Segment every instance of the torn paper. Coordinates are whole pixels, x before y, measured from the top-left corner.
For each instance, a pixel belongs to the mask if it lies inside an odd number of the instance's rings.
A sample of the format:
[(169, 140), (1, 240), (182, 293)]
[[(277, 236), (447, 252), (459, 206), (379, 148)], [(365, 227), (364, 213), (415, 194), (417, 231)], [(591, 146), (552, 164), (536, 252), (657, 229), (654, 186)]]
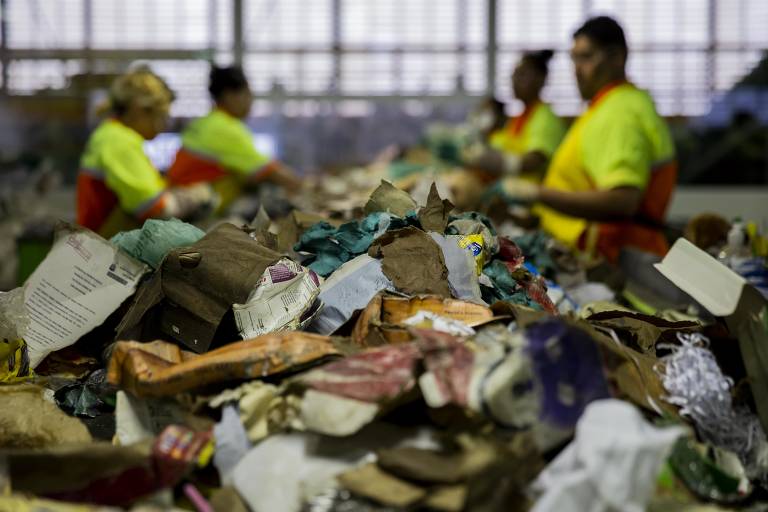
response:
[(284, 257), (276, 264), (267, 268), (245, 304), (233, 304), (233, 310), (237, 327), (243, 339), (248, 339), (272, 332), (297, 329), (301, 326), (305, 313), (309, 312), (320, 292), (318, 277), (314, 272)]
[(316, 318), (310, 325), (310, 331), (326, 335), (333, 333), (353, 316), (355, 311), (364, 309), (375, 295), (383, 290), (394, 291), (394, 284), (383, 274), (381, 261), (366, 255), (361, 255), (346, 263), (321, 285), (319, 299), (323, 303), (323, 307)]
[(25, 303), (30, 319), (25, 338), (29, 348), (31, 367), (36, 367), (49, 353), (73, 344), (82, 336), (103, 323), (110, 314), (117, 309), (124, 300), (133, 294), (141, 277), (149, 269), (146, 265), (133, 259), (94, 233), (80, 228), (65, 226), (57, 234), (57, 238), (49, 254), (27, 281), (25, 289)]

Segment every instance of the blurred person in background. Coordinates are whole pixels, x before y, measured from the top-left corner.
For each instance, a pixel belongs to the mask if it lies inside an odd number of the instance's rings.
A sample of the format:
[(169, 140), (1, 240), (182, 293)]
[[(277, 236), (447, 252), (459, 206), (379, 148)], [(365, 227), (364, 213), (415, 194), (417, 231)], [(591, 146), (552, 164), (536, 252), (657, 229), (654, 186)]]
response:
[(148, 218), (167, 218), (174, 217), (185, 219), (211, 212), (217, 199), (209, 185), (170, 188), (143, 150), (143, 141), (152, 139), (165, 129), (173, 94), (164, 81), (145, 66), (117, 77), (110, 88), (107, 102), (99, 109), (101, 114), (109, 115), (90, 136), (80, 162), (76, 193), (77, 223), (109, 238), (120, 231), (137, 228)]
[(247, 186), (266, 181), (282, 186), (290, 193), (300, 189), (302, 184), (292, 169), (278, 161), (271, 159), (257, 150), (254, 144), (253, 134), (244, 122), (250, 111), (253, 98), (246, 76), (240, 67), (219, 67), (213, 66), (210, 73), (209, 90), (215, 106), (209, 114), (190, 123), (182, 134), (182, 144), (168, 173), (168, 181), (174, 185), (186, 185), (202, 183), (210, 183), (221, 198), (219, 211), (223, 212), (244, 190)]
[(522, 178), (539, 183), (543, 177), (551, 158), (565, 134), (565, 124), (540, 97), (548, 75), (548, 64), (553, 55), (553, 50), (540, 50), (525, 53), (515, 68), (511, 78), (513, 94), (525, 107), (520, 115), (509, 119), (499, 126), (498, 105), (487, 103), (485, 111), (478, 117), (476, 123), (488, 132), (486, 143), (489, 150), (470, 165), (497, 176), (506, 175), (518, 175)]
[(677, 167), (672, 139), (667, 124), (657, 113), (651, 96), (628, 81), (625, 72), (628, 50), (623, 30), (614, 19), (603, 16), (587, 20), (574, 34), (571, 55), (580, 94), (589, 104), (586, 110), (573, 124), (553, 157), (541, 186), (513, 178), (506, 178), (501, 187), (508, 199), (515, 202), (535, 205), (532, 211), (540, 217), (541, 227), (558, 239), (591, 255), (599, 254), (611, 261), (616, 261), (622, 247), (629, 246), (660, 255), (667, 253), (668, 245), (662, 230), (666, 211), (676, 183)]
[(508, 120), (505, 111), (505, 103), (492, 96), (488, 96), (481, 100), (481, 101), (472, 112), (468, 121), (471, 129), (481, 143), (487, 146), (491, 144), (492, 137), (505, 126)]

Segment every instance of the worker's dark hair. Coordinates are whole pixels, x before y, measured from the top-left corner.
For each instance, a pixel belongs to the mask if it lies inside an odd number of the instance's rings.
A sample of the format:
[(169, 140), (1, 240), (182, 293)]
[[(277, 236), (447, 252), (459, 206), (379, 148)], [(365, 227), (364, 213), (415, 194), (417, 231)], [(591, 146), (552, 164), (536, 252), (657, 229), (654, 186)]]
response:
[(212, 97), (217, 101), (225, 91), (235, 91), (250, 87), (249, 86), (247, 79), (241, 67), (237, 66), (223, 67), (212, 66), (209, 78), (209, 85), (208, 89)]
[(573, 35), (574, 39), (580, 36), (586, 36), (598, 45), (604, 48), (615, 48), (621, 50), (626, 57), (628, 50), (627, 44), (624, 32), (619, 23), (613, 18), (606, 16), (599, 16), (587, 20)]
[(523, 54), (522, 61), (532, 66), (545, 76), (548, 74), (548, 64), (554, 54), (554, 51), (549, 49), (543, 49), (545, 50), (531, 51), (527, 51)]

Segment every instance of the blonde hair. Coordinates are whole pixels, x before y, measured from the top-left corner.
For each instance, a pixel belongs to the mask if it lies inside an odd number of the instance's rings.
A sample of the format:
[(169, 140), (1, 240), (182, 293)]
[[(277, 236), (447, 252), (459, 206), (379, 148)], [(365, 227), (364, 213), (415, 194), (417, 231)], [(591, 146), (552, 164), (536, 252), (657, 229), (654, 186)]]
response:
[(101, 116), (110, 114), (119, 115), (125, 112), (131, 104), (137, 104), (142, 107), (164, 109), (168, 109), (174, 98), (173, 92), (168, 86), (164, 80), (154, 73), (146, 66), (142, 66), (116, 78), (110, 88), (107, 100), (96, 109)]

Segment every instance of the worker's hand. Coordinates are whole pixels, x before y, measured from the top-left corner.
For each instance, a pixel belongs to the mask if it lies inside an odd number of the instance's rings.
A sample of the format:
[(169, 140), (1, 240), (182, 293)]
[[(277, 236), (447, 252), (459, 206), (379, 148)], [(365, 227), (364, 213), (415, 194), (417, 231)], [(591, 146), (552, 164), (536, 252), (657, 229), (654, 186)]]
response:
[(531, 204), (538, 200), (540, 191), (540, 187), (536, 184), (516, 177), (503, 178), (499, 183), (499, 188), (502, 196), (511, 204), (521, 204), (526, 205)]
[(181, 219), (201, 219), (209, 217), (216, 211), (221, 203), (221, 198), (208, 183), (199, 183), (194, 185), (182, 187), (175, 187), (169, 190), (169, 199), (166, 203), (166, 215), (169, 217), (177, 217)]

